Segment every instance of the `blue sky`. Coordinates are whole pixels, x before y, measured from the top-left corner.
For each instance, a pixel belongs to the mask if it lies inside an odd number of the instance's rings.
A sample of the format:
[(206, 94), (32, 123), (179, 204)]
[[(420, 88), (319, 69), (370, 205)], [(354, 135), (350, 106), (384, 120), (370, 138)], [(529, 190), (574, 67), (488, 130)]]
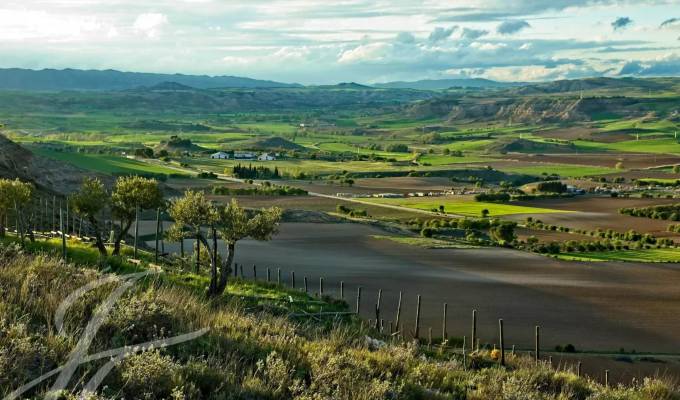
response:
[(339, 1), (281, 0), (277, 1), (185, 0), (3, 0), (0, 6), (0, 67), (111, 69), (132, 71), (244, 76), (307, 84), (352, 81), (367, 83), (403, 80), (479, 77), (505, 81), (536, 81), (593, 76), (656, 76), (680, 75), (680, 1), (656, 0), (621, 1), (609, 0), (419, 0), (347, 0)]

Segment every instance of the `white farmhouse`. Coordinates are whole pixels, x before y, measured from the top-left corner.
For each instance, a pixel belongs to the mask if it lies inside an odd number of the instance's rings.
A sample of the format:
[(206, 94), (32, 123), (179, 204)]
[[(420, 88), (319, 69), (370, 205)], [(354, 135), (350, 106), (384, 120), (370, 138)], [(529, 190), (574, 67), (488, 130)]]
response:
[(235, 159), (246, 160), (252, 160), (256, 159), (256, 155), (254, 153), (245, 151), (235, 151), (234, 153), (234, 157)]
[(258, 160), (263, 161), (272, 161), (276, 160), (276, 156), (274, 154), (266, 153), (262, 153), (258, 158)]
[(210, 156), (211, 159), (227, 159), (229, 158), (229, 154), (221, 151), (216, 153), (215, 153)]

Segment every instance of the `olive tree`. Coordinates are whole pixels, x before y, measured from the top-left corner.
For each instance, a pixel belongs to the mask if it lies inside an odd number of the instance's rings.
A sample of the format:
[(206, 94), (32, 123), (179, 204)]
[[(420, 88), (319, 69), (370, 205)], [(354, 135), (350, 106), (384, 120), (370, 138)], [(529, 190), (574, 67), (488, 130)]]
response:
[[(186, 238), (195, 238), (197, 242), (204, 245), (210, 255), (211, 277), (208, 295), (216, 296), (224, 292), (235, 255), (236, 243), (240, 240), (248, 237), (258, 240), (269, 240), (277, 231), (282, 211), (278, 208), (273, 208), (256, 211), (250, 211), (240, 207), (235, 200), (225, 206), (216, 206), (208, 200), (203, 192), (196, 192), (188, 190), (183, 197), (171, 201), (169, 212), (175, 223), (168, 233), (169, 237), (174, 240), (182, 240)], [(228, 251), (226, 259), (218, 266), (218, 236), (226, 242)], [(207, 227), (211, 234), (212, 243), (210, 243), (208, 236), (203, 232), (202, 227)]]
[(138, 208), (142, 210), (161, 207), (163, 203), (163, 195), (158, 183), (155, 179), (149, 179), (137, 176), (131, 176), (118, 178), (111, 194), (111, 206), (114, 217), (120, 219), (121, 224), (120, 229), (114, 237), (114, 242), (113, 255), (120, 255), (121, 242), (128, 233), (136, 217), (136, 212)]
[[(169, 213), (175, 223), (168, 232), (168, 237), (172, 240), (182, 241), (186, 238), (195, 238), (197, 245), (197, 252), (196, 271), (197, 273), (200, 265), (200, 244), (203, 244), (210, 250), (207, 237), (202, 230), (202, 227), (209, 227), (214, 234), (215, 227), (218, 217), (217, 209), (205, 196), (204, 192), (187, 190), (183, 197), (172, 200), (169, 209)], [(211, 255), (211, 268), (216, 268), (214, 257), (215, 249), (209, 252)]]
[(72, 194), (70, 201), (71, 206), (74, 211), (84, 219), (88, 221), (94, 230), (96, 246), (102, 256), (107, 256), (107, 250), (102, 235), (99, 219), (103, 210), (105, 210), (109, 202), (109, 197), (103, 183), (97, 178), (85, 178), (81, 187), (78, 192)]
[[(282, 213), (280, 208), (276, 207), (254, 211), (247, 210), (239, 206), (236, 200), (232, 199), (231, 203), (218, 209), (219, 218), (218, 223), (218, 230), (221, 238), (226, 242), (228, 253), (226, 258), (222, 263), (219, 279), (216, 283), (214, 295), (221, 294), (226, 288), (228, 275), (235, 257), (236, 244), (240, 239), (251, 238), (260, 241), (266, 241), (270, 240), (272, 236), (278, 232), (278, 228)], [(217, 280), (217, 276), (213, 276), (212, 280)]]
[[(23, 217), (23, 212), (27, 203), (30, 201), (33, 190), (33, 186), (29, 183), (23, 182), (18, 179), (14, 180), (4, 179), (0, 179), (0, 237), (4, 237), (6, 229), (5, 222), (10, 210), (14, 209), (17, 214), (17, 220), (19, 224), (24, 224)], [(21, 228), (17, 226), (17, 231), (21, 232)]]

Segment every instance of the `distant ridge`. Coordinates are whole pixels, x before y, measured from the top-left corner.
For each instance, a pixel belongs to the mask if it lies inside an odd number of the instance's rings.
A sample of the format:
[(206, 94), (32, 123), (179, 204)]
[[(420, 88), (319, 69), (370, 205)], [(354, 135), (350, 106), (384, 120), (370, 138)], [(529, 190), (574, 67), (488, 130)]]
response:
[[(113, 70), (88, 70), (66, 69), (62, 70), (50, 69), (36, 70), (13, 68), (9, 69), (0, 69), (0, 89), (40, 91), (83, 90), (103, 91), (108, 90), (123, 90), (141, 87), (153, 87), (158, 85), (162, 88), (176, 90), (195, 88), (200, 89), (223, 88), (278, 88), (301, 87), (301, 85), (284, 83), (272, 81), (230, 76), (218, 76), (124, 72)], [(175, 85), (174, 89), (170, 89), (171, 83)]]
[(375, 84), (371, 86), (378, 88), (403, 89), (432, 90), (443, 90), (451, 88), (507, 88), (511, 87), (522, 86), (524, 83), (508, 82), (501, 82), (480, 78), (471, 78), (469, 79), (450, 79), (428, 80), (422, 80), (409, 82), (405, 81), (399, 81)]

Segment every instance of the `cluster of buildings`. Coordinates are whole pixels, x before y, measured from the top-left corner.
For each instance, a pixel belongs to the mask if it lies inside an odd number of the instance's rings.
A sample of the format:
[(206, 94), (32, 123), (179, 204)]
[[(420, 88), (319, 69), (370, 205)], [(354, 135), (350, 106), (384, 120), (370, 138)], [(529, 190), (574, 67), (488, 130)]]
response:
[(358, 193), (336, 193), (336, 197), (351, 198), (394, 198), (417, 197), (439, 197), (454, 194), (451, 192), (416, 192), (412, 193), (403, 194), (393, 193), (378, 193), (374, 194)]
[(221, 151), (210, 155), (210, 159), (232, 159), (237, 160), (252, 161), (256, 160), (263, 161), (276, 161), (277, 154), (265, 152), (259, 154), (259, 155), (253, 152), (243, 151), (235, 151), (231, 153)]

